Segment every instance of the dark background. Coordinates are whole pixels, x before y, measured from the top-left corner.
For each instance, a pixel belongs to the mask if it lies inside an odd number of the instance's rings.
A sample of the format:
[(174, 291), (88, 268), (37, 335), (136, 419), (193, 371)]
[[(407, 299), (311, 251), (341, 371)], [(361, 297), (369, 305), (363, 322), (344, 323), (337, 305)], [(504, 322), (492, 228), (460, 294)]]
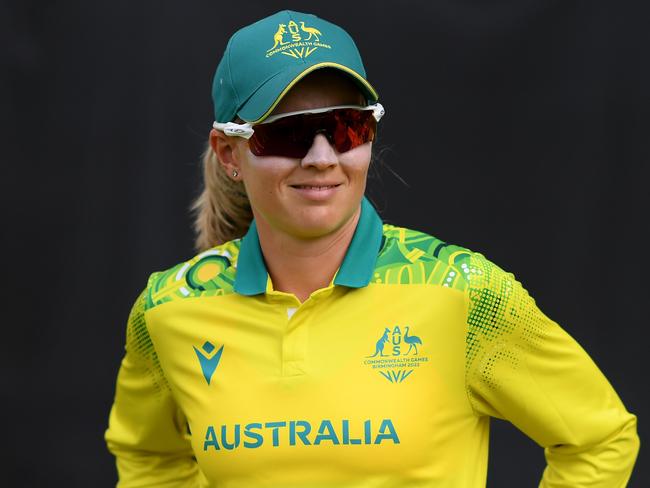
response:
[[(332, 0), (314, 3), (265, 1), (28, 1), (0, 2), (2, 175), (3, 243), (6, 268), (4, 295), (11, 313), (4, 317), (1, 387), (4, 423), (4, 486), (113, 486), (115, 468), (102, 440), (123, 348), (126, 315), (150, 272), (163, 269), (194, 255), (188, 207), (200, 189), (200, 158), (212, 120), (210, 80), (229, 36), (238, 28), (284, 7), (311, 11), (346, 28), (358, 42), (369, 76), (387, 109), (377, 146), (382, 159), (371, 179), (369, 193), (387, 221), (419, 229), (477, 251), (518, 276), (544, 311), (579, 341), (606, 374), (630, 411), (640, 416), (641, 443), (648, 438), (647, 330), (648, 326), (648, 235), (650, 135), (649, 9), (646, 2), (503, 0), (499, 1), (363, 2)], [(495, 421), (490, 454), (489, 487), (536, 487), (545, 463), (542, 450), (508, 424)], [(649, 459), (643, 446), (629, 487), (650, 486)]]

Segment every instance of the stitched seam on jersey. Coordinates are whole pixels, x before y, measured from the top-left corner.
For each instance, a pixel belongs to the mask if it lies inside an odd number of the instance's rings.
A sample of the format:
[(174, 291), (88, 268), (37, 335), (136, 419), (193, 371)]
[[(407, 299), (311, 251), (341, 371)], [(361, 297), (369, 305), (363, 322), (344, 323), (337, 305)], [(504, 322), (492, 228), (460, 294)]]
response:
[(451, 292), (465, 294), (466, 290), (460, 290), (456, 288), (449, 287), (445, 287), (441, 284), (437, 283), (375, 283), (371, 282), (366, 286), (380, 287), (384, 286), (389, 287), (389, 286), (402, 287), (416, 287), (420, 286), (422, 287), (431, 288), (436, 287), (442, 290), (447, 290)]
[(237, 293), (233, 291), (229, 291), (221, 293), (214, 293), (210, 294), (204, 293), (191, 294), (187, 296), (176, 296), (172, 298), (154, 303), (144, 311), (149, 311), (160, 307), (169, 304), (178, 302), (184, 300), (203, 298), (205, 299), (212, 298), (217, 298), (229, 296)]
[(472, 400), (472, 396), (470, 392), (470, 381), (469, 377), (473, 374), (477, 374), (468, 366), (468, 357), (467, 353), (468, 343), (467, 345), (470, 328), (469, 317), (471, 304), (468, 293), (469, 292), (469, 288), (464, 291), (464, 300), (466, 309), (465, 318), (465, 331), (464, 338), (465, 336), (464, 366), (464, 384), (465, 394), (472, 413), (477, 417), (483, 417), (476, 409)]
[[(224, 294), (214, 295), (192, 295), (185, 297), (178, 297), (175, 299), (169, 300), (156, 304), (145, 310), (145, 313), (149, 312), (155, 309), (156, 310), (169, 305), (178, 304), (182, 302), (187, 300), (206, 299), (216, 299), (228, 297), (232, 295), (241, 296), (235, 292), (229, 292)], [(246, 299), (256, 297), (242, 297)]]
[[(495, 270), (488, 267), (486, 263), (494, 267), (496, 271), (501, 270), (478, 253), (471, 253), (469, 263), (472, 267), (466, 279), (468, 284), (466, 292), (468, 306), (466, 320), (467, 327), (466, 332), (466, 343), (465, 358), (467, 394), (474, 412), (479, 416), (474, 406), (473, 396), (469, 388), (473, 378), (478, 378), (478, 384), (485, 384), (485, 372), (480, 372), (481, 366), (485, 364), (485, 360), (502, 342), (501, 336), (497, 337), (487, 337), (487, 343), (479, 350), (472, 353), (472, 348), (481, 344), (479, 337), (487, 331), (494, 333), (494, 330), (481, 327), (480, 317), (488, 313), (494, 313), (496, 319), (499, 310), (488, 308), (495, 303), (491, 299), (496, 295), (490, 285), (499, 285), (500, 289), (505, 285), (501, 282), (493, 283), (491, 281), (499, 278), (492, 274)], [(478, 284), (472, 283), (471, 276), (478, 280)], [(478, 263), (472, 263), (471, 257), (478, 259)], [(473, 314), (478, 314), (479, 320), (478, 324)], [(496, 325), (488, 320), (487, 325), (494, 326)], [(502, 305), (500, 294), (498, 305)], [(470, 337), (470, 333), (477, 337)], [(476, 273), (471, 273), (472, 268)]]

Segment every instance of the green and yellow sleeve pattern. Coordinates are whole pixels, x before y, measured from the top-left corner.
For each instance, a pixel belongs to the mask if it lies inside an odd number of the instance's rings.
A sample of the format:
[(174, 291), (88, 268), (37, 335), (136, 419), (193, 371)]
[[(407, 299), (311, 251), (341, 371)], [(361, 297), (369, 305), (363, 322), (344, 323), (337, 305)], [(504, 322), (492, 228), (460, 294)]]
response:
[(544, 448), (547, 464), (540, 484), (540, 488), (574, 488), (580, 486), (595, 488), (624, 488), (629, 479), (640, 442), (636, 433), (636, 417), (628, 413), (611, 385), (587, 354), (569, 334), (540, 311), (535, 302), (512, 274), (507, 273), (477, 253), (471, 253), (457, 263), (469, 282), (468, 299), (468, 322), (466, 352), (466, 381), (470, 401), (476, 413), (506, 419)]
[(145, 289), (137, 299), (128, 318), (126, 350), (118, 375), (114, 402), (110, 414), (109, 427), (105, 436), (109, 450), (115, 455), (119, 477), (118, 488), (144, 487), (177, 488), (199, 486), (199, 473), (190, 444), (185, 417), (173, 399), (145, 323), (144, 312), (148, 294)]

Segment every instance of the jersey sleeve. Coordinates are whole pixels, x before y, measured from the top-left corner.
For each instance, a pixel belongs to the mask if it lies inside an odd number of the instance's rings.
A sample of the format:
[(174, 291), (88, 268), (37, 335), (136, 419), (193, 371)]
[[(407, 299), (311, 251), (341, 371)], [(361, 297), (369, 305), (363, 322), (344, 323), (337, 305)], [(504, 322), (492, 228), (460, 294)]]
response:
[(639, 447), (635, 416), (628, 412), (606, 378), (579, 344), (556, 323), (544, 315), (518, 281), (479, 254), (474, 254), (462, 263), (462, 271), (468, 278), (468, 323), (466, 349), (466, 382), (470, 402), (477, 415), (487, 415), (507, 420), (545, 449), (546, 465), (539, 488), (618, 488), (625, 487), (632, 471)]
[(144, 314), (147, 293), (146, 289), (137, 299), (129, 315), (126, 337), (126, 351), (118, 373), (115, 396), (105, 437), (109, 451), (115, 456), (119, 478), (118, 488), (144, 487), (177, 488), (199, 486), (199, 471), (190, 445), (186, 419), (172, 397), (147, 330)]

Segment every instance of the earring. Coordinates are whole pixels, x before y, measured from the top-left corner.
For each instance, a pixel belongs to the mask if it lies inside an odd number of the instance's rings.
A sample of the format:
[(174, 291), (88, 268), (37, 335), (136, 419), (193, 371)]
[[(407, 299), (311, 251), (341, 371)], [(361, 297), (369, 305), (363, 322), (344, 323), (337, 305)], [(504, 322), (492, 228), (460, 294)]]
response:
[(232, 172), (232, 176), (235, 178), (238, 177), (239, 174), (237, 170), (233, 170)]

